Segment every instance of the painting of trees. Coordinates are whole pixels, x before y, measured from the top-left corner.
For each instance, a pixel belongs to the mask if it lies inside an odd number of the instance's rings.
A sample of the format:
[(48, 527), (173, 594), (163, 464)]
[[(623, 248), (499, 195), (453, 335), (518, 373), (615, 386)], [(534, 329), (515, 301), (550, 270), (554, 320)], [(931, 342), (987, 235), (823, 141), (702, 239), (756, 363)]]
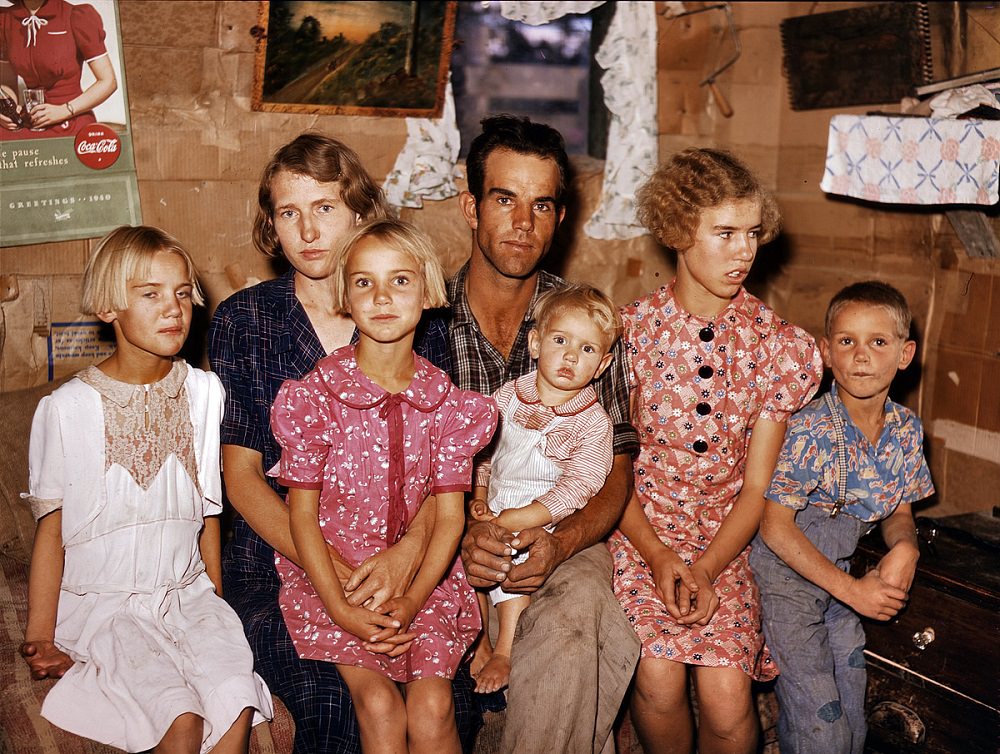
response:
[(338, 2), (319, 0), (277, 1), (261, 3), (253, 109), (276, 111), (432, 116), (440, 114), (449, 62), (456, 4), (452, 2)]

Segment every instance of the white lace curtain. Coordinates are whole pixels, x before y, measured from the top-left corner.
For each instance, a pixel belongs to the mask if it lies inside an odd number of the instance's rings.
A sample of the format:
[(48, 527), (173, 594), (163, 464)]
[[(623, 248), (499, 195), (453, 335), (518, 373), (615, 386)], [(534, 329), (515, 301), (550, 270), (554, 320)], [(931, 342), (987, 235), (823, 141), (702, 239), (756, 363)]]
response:
[[(610, 28), (594, 59), (604, 70), (601, 80), (605, 95), (605, 103), (611, 115), (601, 198), (597, 208), (583, 227), (589, 237), (601, 239), (628, 239), (646, 233), (635, 219), (634, 192), (655, 168), (657, 162), (656, 24), (655, 3), (642, 0), (616, 1)], [(453, 95), (449, 81), (442, 117), (437, 119), (407, 118), (407, 141), (384, 185), (390, 204), (399, 207), (421, 207), (423, 199), (436, 200), (449, 198), (457, 193), (455, 182), (460, 139), (456, 124)], [(544, 24), (570, 13), (585, 13), (602, 4), (605, 0), (576, 2), (523, 2), (518, 0), (500, 2), (503, 17), (534, 25)]]

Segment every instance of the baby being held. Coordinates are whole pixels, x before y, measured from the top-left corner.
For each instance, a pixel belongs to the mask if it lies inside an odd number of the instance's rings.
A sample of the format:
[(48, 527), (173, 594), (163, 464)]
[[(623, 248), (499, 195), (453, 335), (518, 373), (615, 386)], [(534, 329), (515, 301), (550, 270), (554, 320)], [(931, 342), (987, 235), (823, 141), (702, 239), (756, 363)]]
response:
[[(541, 294), (532, 312), (535, 324), (528, 337), (530, 356), (537, 362), (537, 369), (506, 383), (493, 395), (501, 414), (501, 426), (489, 457), (477, 466), (474, 498), (470, 504), (470, 515), (477, 520), (491, 521), (515, 533), (532, 527), (552, 527), (575, 510), (582, 508), (601, 489), (612, 467), (612, 425), (591, 384), (612, 362), (611, 348), (623, 331), (618, 310), (604, 294), (590, 286), (572, 285)], [(488, 611), (484, 593), (479, 594), (485, 629), (476, 647), (471, 669), (479, 692), (488, 693), (506, 687), (510, 673), (510, 656), (517, 619), (530, 603), (529, 596), (507, 593), (499, 585), (488, 593), (499, 617), (497, 644), (492, 647), (486, 627)], [(513, 562), (524, 562), (528, 553), (520, 553)]]

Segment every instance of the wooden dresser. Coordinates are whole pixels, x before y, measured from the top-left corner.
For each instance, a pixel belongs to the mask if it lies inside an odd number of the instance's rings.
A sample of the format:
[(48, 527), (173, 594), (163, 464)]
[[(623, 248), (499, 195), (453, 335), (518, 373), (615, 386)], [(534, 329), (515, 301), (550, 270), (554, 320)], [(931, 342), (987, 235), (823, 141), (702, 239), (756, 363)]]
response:
[[(1000, 517), (1000, 510), (934, 519), (917, 518), (921, 555), (908, 606), (889, 623), (865, 620), (868, 668), (867, 711), (869, 723), (867, 754), (996, 754), (1000, 749)], [(851, 571), (858, 576), (874, 566), (885, 552), (878, 527), (861, 541)]]

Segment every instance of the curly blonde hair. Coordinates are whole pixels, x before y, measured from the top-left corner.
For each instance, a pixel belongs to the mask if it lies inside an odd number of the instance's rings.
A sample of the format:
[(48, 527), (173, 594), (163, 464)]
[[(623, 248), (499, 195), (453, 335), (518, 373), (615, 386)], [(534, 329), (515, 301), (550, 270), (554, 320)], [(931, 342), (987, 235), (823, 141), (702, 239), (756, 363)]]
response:
[(637, 218), (661, 245), (679, 251), (690, 248), (694, 243), (702, 211), (735, 200), (756, 199), (761, 205), (761, 231), (758, 242), (762, 245), (776, 237), (780, 230), (781, 220), (777, 204), (746, 165), (727, 151), (707, 148), (690, 148), (677, 153), (657, 169), (636, 194)]

